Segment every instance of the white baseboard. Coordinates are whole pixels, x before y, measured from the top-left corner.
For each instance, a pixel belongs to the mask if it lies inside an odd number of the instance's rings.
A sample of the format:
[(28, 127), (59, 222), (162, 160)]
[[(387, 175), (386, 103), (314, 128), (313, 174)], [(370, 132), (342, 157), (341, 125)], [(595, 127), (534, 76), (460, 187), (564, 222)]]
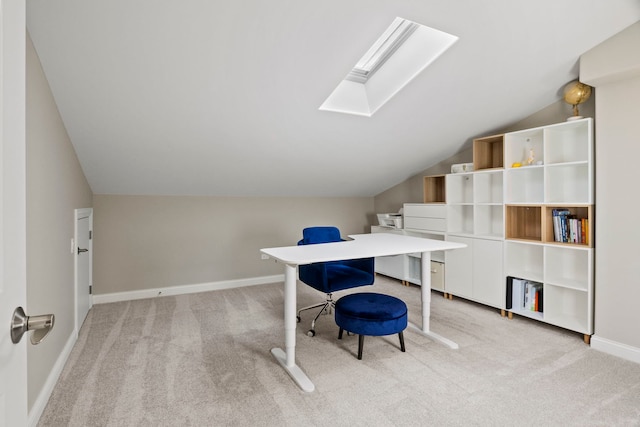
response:
[(59, 355), (49, 375), (28, 415), (28, 425), (34, 427), (36, 426), (46, 406), (56, 384), (63, 370), (69, 356), (77, 340), (78, 332), (73, 330), (63, 349)]
[(592, 335), (590, 343), (592, 348), (603, 352), (629, 360), (633, 362), (640, 363), (640, 348), (633, 347), (628, 345), (603, 338), (596, 335)]
[(284, 274), (279, 275), (265, 276), (253, 278), (224, 281), (187, 285), (174, 286), (162, 288), (147, 289), (113, 293), (103, 294), (97, 294), (92, 296), (92, 304), (100, 304), (141, 299), (160, 297), (203, 292), (257, 285), (280, 282), (284, 282)]

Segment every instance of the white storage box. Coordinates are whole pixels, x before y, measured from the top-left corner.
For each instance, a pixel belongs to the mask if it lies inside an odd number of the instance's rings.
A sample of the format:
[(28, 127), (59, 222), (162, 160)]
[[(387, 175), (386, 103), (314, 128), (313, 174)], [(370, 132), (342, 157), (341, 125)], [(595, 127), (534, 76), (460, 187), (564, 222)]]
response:
[(451, 167), (451, 173), (455, 173), (470, 172), (474, 170), (474, 168), (473, 163), (462, 163), (460, 164), (453, 164)]

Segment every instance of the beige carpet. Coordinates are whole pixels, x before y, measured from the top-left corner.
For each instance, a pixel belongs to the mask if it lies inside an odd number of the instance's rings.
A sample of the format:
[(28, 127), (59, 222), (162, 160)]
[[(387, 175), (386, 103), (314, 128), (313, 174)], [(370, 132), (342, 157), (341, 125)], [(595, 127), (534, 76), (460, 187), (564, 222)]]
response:
[[(357, 361), (357, 335), (337, 340), (338, 329), (330, 316), (321, 317), (314, 339), (305, 335), (312, 317), (307, 311), (297, 331), (297, 362), (317, 386), (314, 393), (301, 392), (270, 354), (271, 347), (283, 347), (283, 284), (273, 284), (205, 293), (93, 306), (80, 332), (79, 338), (40, 421), (39, 426), (402, 426), (490, 426), (497, 425), (590, 426), (640, 426), (640, 365), (589, 349), (580, 335), (521, 318), (503, 319), (496, 310), (461, 300), (445, 301), (439, 293), (433, 293), (431, 329), (459, 343), (460, 350), (451, 350), (409, 330), (405, 331), (406, 353), (399, 352), (397, 336), (365, 338), (363, 361)], [(420, 288), (402, 286), (398, 282), (378, 276), (375, 286), (361, 289), (396, 295), (408, 303), (411, 321), (419, 322)], [(321, 295), (303, 285), (298, 287), (299, 307), (317, 301)]]

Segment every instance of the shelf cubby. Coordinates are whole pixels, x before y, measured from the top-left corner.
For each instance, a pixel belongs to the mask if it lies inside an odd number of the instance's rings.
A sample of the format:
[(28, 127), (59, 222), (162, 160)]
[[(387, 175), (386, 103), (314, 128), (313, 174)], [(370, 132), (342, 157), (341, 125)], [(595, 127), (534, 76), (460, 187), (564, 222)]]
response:
[[(587, 247), (593, 247), (593, 228), (594, 222), (592, 205), (576, 206), (563, 204), (553, 205), (554, 206), (546, 205), (544, 208), (544, 226), (545, 230), (544, 237), (544, 242), (548, 243), (552, 243), (560, 245), (569, 245)], [(556, 242), (554, 238), (553, 213), (553, 209), (565, 209), (569, 210), (571, 216), (580, 219), (587, 219), (588, 221), (586, 232), (586, 243), (578, 243)]]
[(592, 318), (590, 315), (591, 307), (588, 292), (550, 285), (546, 284), (544, 288), (544, 303), (545, 321), (558, 326), (579, 332), (587, 334), (591, 333), (592, 325)]
[(518, 239), (542, 242), (543, 231), (542, 228), (542, 206), (537, 206), (506, 205), (506, 218), (505, 222), (506, 234), (506, 239)]
[(591, 203), (593, 187), (590, 184), (590, 178), (589, 164), (585, 162), (577, 162), (579, 163), (561, 164), (545, 167), (546, 174), (545, 181), (546, 185), (545, 192), (545, 203)]
[(423, 177), (423, 199), (424, 203), (445, 203), (446, 199), (445, 175), (435, 175), (431, 176), (427, 176)]
[(491, 171), (474, 173), (474, 201), (477, 203), (483, 203), (487, 204), (492, 203), (499, 204), (503, 204), (503, 170)]
[(505, 168), (511, 168), (515, 163), (519, 163), (524, 166), (532, 151), (534, 155), (534, 164), (539, 161), (543, 161), (544, 157), (544, 132), (542, 128), (536, 128), (534, 129), (516, 132), (505, 135)]
[(447, 210), (448, 232), (460, 234), (474, 234), (474, 205), (458, 204), (460, 205), (449, 205)]
[(593, 269), (591, 263), (591, 252), (578, 248), (571, 250), (564, 247), (546, 246), (544, 250), (545, 281), (551, 284), (582, 291), (587, 291), (590, 279), (590, 273)]
[(474, 233), (478, 236), (500, 238), (504, 237), (504, 220), (503, 205), (474, 205)]
[(474, 173), (460, 173), (458, 174), (449, 174), (447, 177), (447, 186), (448, 202), (456, 204), (459, 203), (473, 203), (474, 193)]
[[(511, 296), (510, 301), (506, 301), (506, 305), (509, 311), (525, 317), (527, 317), (542, 321), (545, 320), (545, 315), (546, 307), (544, 302), (546, 297), (544, 294), (546, 289), (542, 282), (535, 281), (514, 277), (512, 281), (507, 280), (507, 291), (506, 289), (507, 300)], [(535, 293), (538, 297), (542, 296), (542, 311), (537, 311), (533, 310), (527, 306), (522, 306), (525, 299), (528, 284), (532, 284), (536, 286), (535, 289), (541, 291)]]
[(473, 140), (473, 157), (474, 171), (477, 171), (485, 169), (502, 168), (504, 167), (504, 134), (497, 135), (479, 138)]
[(511, 241), (505, 242), (505, 275), (540, 282), (542, 282), (544, 277), (544, 246), (539, 244), (523, 243)]
[(587, 122), (583, 121), (577, 121), (570, 123), (563, 123), (546, 128), (544, 136), (544, 163), (547, 165), (559, 163), (578, 162), (591, 162), (591, 147), (585, 141), (591, 141), (591, 129)]
[(542, 203), (544, 200), (544, 168), (537, 166), (531, 166), (529, 167), (515, 168), (507, 170), (507, 175), (505, 197), (505, 203)]

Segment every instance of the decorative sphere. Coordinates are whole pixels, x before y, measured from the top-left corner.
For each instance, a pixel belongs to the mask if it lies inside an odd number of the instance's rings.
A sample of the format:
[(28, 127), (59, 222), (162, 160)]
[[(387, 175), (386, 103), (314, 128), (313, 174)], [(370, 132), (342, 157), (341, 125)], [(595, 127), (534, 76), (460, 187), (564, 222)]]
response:
[(592, 87), (578, 81), (573, 81), (565, 86), (564, 91), (564, 99), (567, 103), (575, 106), (584, 102), (590, 98)]

